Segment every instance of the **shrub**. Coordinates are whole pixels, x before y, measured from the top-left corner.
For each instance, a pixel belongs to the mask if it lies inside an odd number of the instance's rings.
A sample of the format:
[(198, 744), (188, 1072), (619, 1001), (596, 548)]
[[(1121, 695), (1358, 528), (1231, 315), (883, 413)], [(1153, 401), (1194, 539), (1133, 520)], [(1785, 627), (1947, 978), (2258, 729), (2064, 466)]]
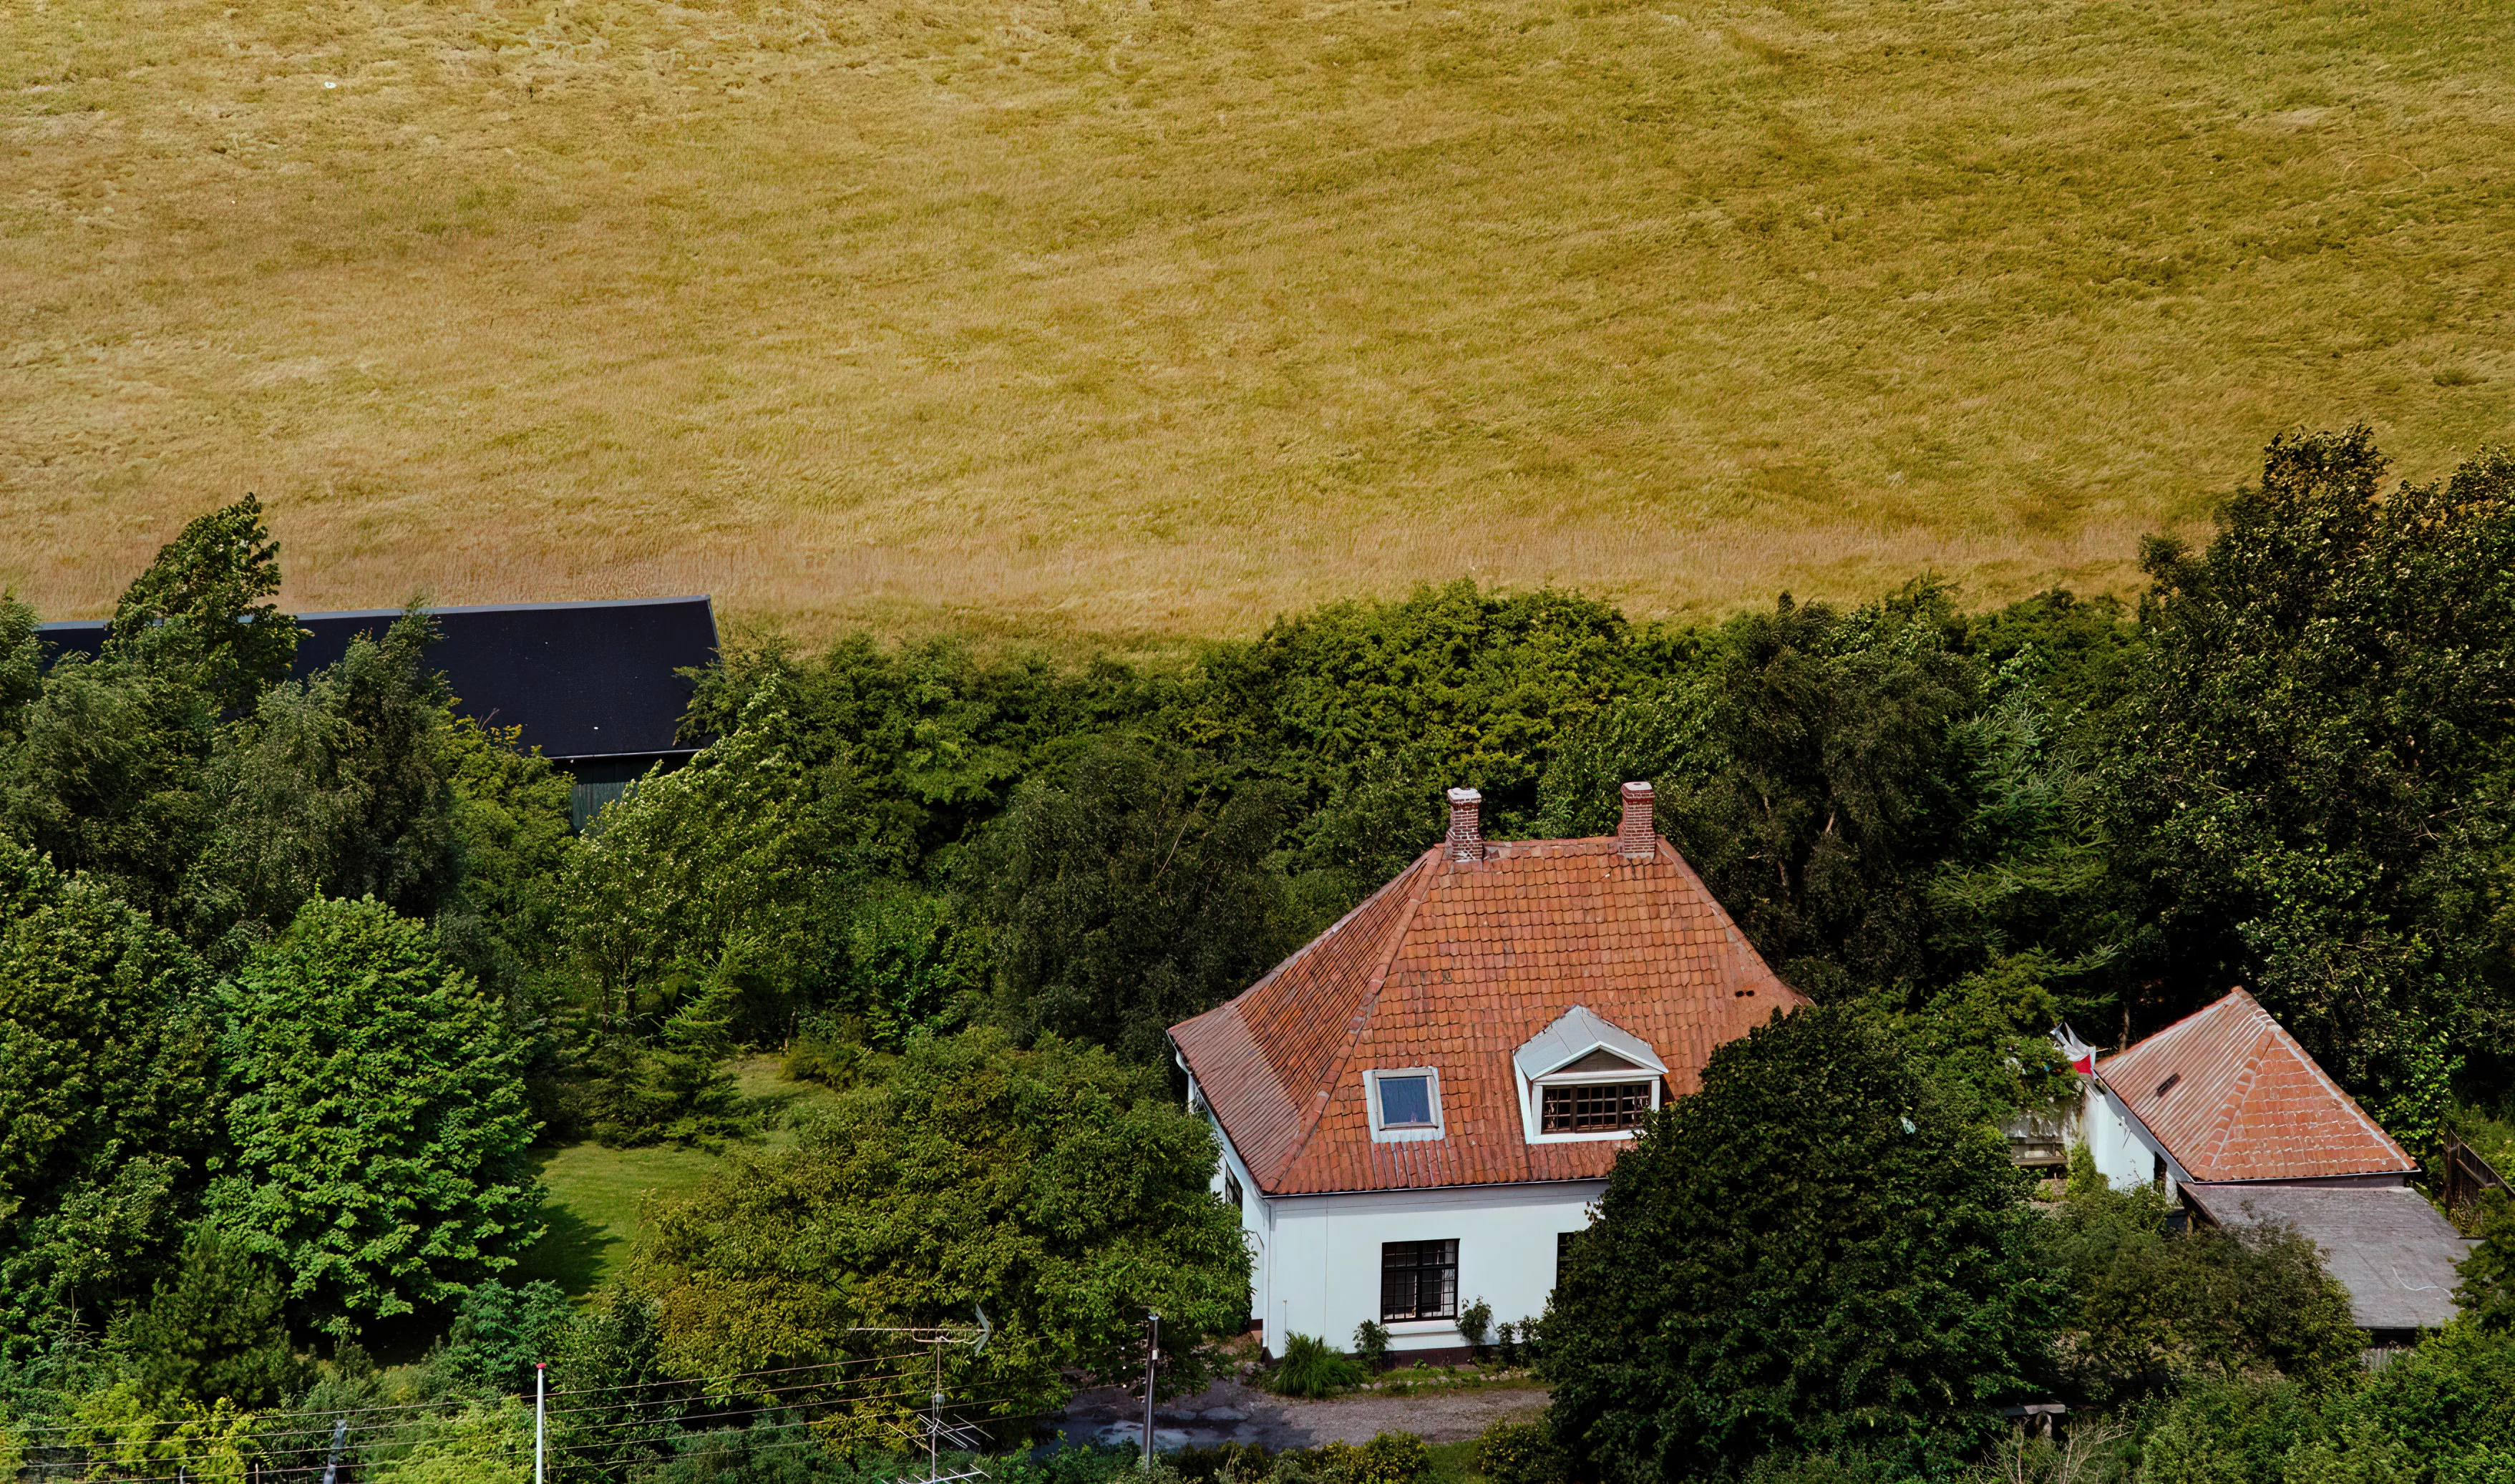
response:
[(1520, 1359), (1517, 1327), (1508, 1321), (1499, 1327), (1497, 1334), (1498, 1358), (1505, 1367), (1516, 1366)]
[(1276, 1458), (1264, 1445), (1226, 1442), (1209, 1446), (1181, 1448), (1164, 1456), (1184, 1484), (1240, 1484), (1266, 1479), (1274, 1468)]
[(1480, 1298), (1463, 1309), (1458, 1322), (1460, 1332), (1474, 1355), (1481, 1359), (1491, 1334), (1492, 1320), (1492, 1307), (1487, 1301)]
[(1354, 1354), (1367, 1371), (1376, 1374), (1384, 1369), (1390, 1341), (1389, 1332), (1377, 1322), (1365, 1320), (1355, 1330), (1353, 1340)]
[(1285, 1353), (1272, 1379), (1272, 1388), (1282, 1395), (1310, 1398), (1323, 1398), (1355, 1387), (1366, 1379), (1360, 1364), (1315, 1338), (1295, 1334), (1288, 1338)]
[(1381, 1432), (1353, 1451), (1344, 1465), (1344, 1484), (1413, 1484), (1423, 1476), (1429, 1467), (1428, 1450), (1421, 1437), (1409, 1431)]
[(1544, 1422), (1526, 1422), (1498, 1419), (1478, 1437), (1473, 1456), (1473, 1468), (1493, 1484), (1550, 1484), (1565, 1477), (1564, 1463)]

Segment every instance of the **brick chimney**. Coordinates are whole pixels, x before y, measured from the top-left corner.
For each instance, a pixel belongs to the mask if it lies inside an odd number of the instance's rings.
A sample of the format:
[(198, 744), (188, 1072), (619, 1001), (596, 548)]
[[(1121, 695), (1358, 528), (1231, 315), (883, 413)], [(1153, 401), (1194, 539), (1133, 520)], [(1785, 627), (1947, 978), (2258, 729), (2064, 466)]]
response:
[(1644, 859), (1656, 854), (1656, 842), (1654, 824), (1654, 789), (1651, 783), (1644, 781), (1624, 782), (1621, 789), (1622, 814), (1618, 834), (1618, 854), (1626, 859)]
[(1452, 788), (1447, 791), (1450, 820), (1446, 843), (1448, 857), (1455, 862), (1483, 859), (1485, 848), (1480, 830), (1480, 792), (1471, 788)]

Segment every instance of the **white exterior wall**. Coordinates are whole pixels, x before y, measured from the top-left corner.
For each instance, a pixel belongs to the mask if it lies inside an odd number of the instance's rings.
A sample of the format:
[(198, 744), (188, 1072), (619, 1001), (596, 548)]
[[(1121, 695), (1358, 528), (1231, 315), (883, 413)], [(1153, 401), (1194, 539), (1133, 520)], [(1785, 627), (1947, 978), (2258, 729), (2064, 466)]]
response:
[[(1264, 1260), (1253, 1286), (1261, 1297), (1265, 1344), (1279, 1355), (1290, 1333), (1312, 1336), (1348, 1350), (1357, 1325), (1380, 1320), (1381, 1243), (1449, 1239), (1459, 1242), (1459, 1307), (1466, 1308), (1480, 1298), (1491, 1306), (1495, 1327), (1540, 1316), (1554, 1285), (1558, 1234), (1585, 1228), (1605, 1181), (1589, 1180), (1265, 1198)], [(1466, 1342), (1451, 1321), (1389, 1322), (1392, 1353), (1458, 1347)]]
[[(1350, 1349), (1354, 1331), (1364, 1320), (1380, 1320), (1381, 1243), (1443, 1239), (1459, 1241), (1459, 1306), (1464, 1309), (1482, 1298), (1492, 1308), (1494, 1327), (1540, 1316), (1554, 1286), (1557, 1236), (1588, 1226), (1603, 1179), (1270, 1198), (1264, 1195), (1197, 1091), (1190, 1076), (1190, 1104), (1205, 1112), (1220, 1152), (1212, 1189), (1225, 1197), (1227, 1175), (1242, 1188), (1241, 1226), (1251, 1254), (1252, 1318), (1262, 1324), (1263, 1344), (1278, 1356), (1293, 1332), (1318, 1338), (1339, 1349)], [(1450, 1320), (1389, 1323), (1392, 1352), (1456, 1348), (1466, 1342)]]
[(2096, 1078), (2088, 1077), (2079, 1132), (2096, 1167), (2114, 1188), (2125, 1191), (2157, 1183), (2160, 1160), (2165, 1166), (2164, 1191), (2170, 1200), (2177, 1196), (2180, 1182), (2189, 1178), (2185, 1172)]

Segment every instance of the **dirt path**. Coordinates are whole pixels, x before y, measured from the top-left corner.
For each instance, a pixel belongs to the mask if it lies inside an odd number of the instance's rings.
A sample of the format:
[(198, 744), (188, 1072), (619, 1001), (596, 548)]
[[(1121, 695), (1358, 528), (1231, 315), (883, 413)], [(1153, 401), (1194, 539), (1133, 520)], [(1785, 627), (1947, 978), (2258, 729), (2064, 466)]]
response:
[[(1227, 1380), (1194, 1395), (1168, 1399), (1156, 1411), (1156, 1443), (1164, 1449), (1224, 1442), (1260, 1443), (1271, 1449), (1314, 1446), (1335, 1438), (1358, 1444), (1382, 1431), (1409, 1430), (1435, 1444), (1472, 1438), (1500, 1417), (1533, 1417), (1546, 1404), (1547, 1388), (1534, 1381), (1505, 1381), (1456, 1390), (1439, 1389), (1395, 1396), (1374, 1392), (1317, 1401), (1275, 1396)], [(1141, 1403), (1117, 1387), (1079, 1392), (1063, 1416), (1063, 1433), (1071, 1441), (1138, 1442), (1141, 1434)]]

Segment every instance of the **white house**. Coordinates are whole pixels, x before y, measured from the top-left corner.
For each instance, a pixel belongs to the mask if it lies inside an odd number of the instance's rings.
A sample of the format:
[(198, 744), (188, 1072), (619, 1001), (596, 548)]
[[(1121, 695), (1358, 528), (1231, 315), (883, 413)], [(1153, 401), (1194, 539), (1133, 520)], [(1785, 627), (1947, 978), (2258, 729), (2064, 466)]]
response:
[(1652, 829), (1650, 785), (1626, 783), (1619, 835), (1586, 840), (1485, 842), (1474, 790), (1452, 790), (1448, 838), (1244, 994), (1170, 1032), (1195, 1105), (1212, 1118), (1224, 1147), (1216, 1193), (1239, 1209), (1253, 1258), (1253, 1314), (1273, 1353), (1295, 1333), (1345, 1346), (1364, 1320), (1385, 1324), (1395, 1351), (1456, 1351), (1460, 1310), (1484, 1299), (1498, 1325), (1539, 1315), (1553, 1286), (1564, 1238), (1586, 1226), (1610, 1166), (1651, 1109), (1694, 1090), (1712, 1048), (1805, 1001), (1773, 974), (1684, 860)]

